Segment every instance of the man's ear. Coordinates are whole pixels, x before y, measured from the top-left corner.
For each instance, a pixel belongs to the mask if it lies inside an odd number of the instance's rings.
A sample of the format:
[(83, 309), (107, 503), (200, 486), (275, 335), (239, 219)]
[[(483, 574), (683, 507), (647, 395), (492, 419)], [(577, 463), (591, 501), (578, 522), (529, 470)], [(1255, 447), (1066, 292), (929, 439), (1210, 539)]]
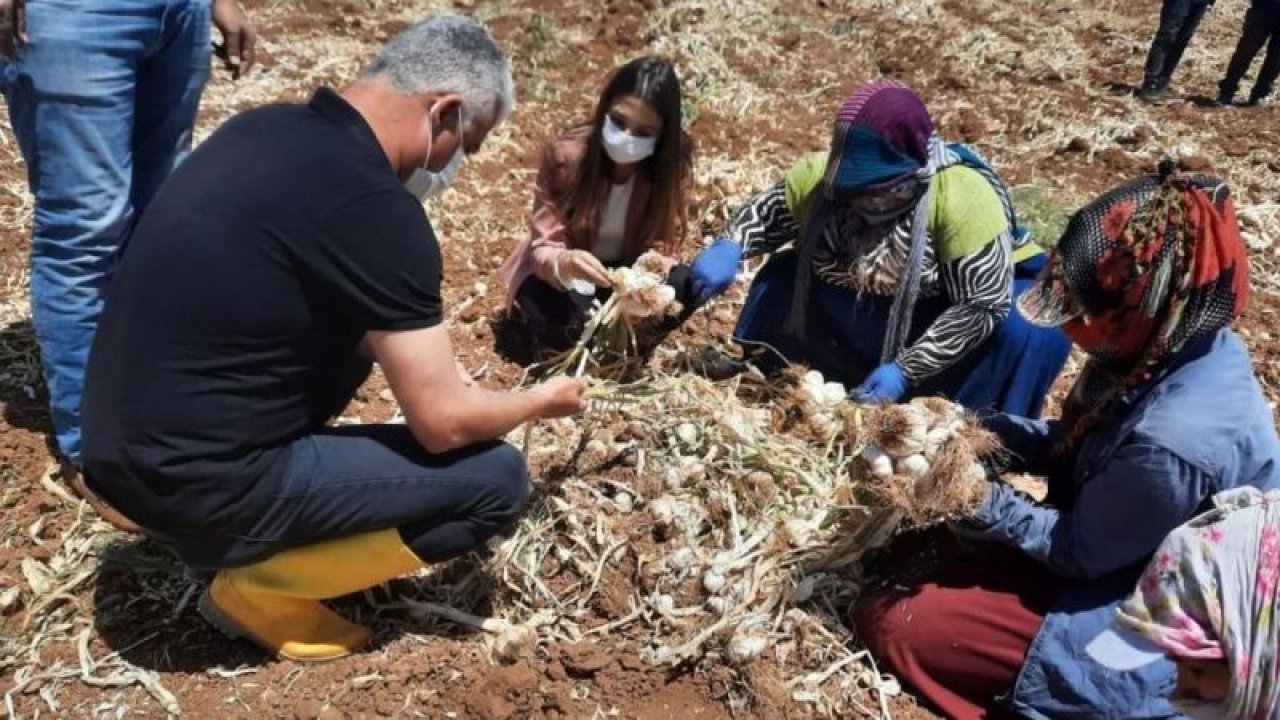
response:
[(457, 93), (450, 92), (437, 95), (431, 102), (431, 108), (429, 112), (431, 122), (433, 138), (438, 136), (442, 130), (447, 129), (459, 135), (463, 132), (463, 128), (459, 127), (459, 121), (461, 114), (459, 110), (462, 104), (462, 96)]

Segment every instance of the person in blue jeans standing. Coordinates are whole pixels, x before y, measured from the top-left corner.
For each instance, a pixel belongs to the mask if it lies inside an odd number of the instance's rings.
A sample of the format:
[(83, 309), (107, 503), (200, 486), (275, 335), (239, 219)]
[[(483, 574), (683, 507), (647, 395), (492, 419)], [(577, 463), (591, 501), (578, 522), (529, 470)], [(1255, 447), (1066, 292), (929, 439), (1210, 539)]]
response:
[[(58, 448), (64, 459), (76, 467), (81, 459), (80, 404), (86, 364), (107, 285), (132, 226), (164, 180), (189, 151), (199, 100), (210, 71), (210, 21), (217, 25), (225, 42), (219, 50), (237, 77), (254, 64), (255, 32), (236, 0), (0, 0), (0, 85), (8, 106), (11, 125), (27, 165), (29, 186), (36, 202), (31, 247), (31, 303), (34, 327), (41, 354)], [(76, 474), (65, 467), (64, 476)]]

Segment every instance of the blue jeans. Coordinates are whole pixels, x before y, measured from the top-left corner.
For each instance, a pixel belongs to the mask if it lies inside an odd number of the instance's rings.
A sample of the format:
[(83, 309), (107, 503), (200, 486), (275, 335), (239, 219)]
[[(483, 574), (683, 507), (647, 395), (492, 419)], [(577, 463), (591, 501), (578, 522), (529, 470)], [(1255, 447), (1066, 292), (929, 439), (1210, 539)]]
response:
[(27, 6), (28, 40), (12, 63), (0, 60), (0, 84), (9, 108), (11, 124), (24, 157), (35, 207), (31, 254), (31, 300), (33, 321), (49, 390), (53, 423), (60, 449), (69, 459), (80, 461), (79, 408), (87, 358), (108, 281), (132, 224), (169, 172), (189, 151), (198, 102), (210, 69), (210, 0), (30, 0)]
[(173, 550), (190, 568), (206, 570), (249, 564), (288, 549), (348, 535), (397, 527), (403, 541), (425, 562), (439, 562), (476, 549), (519, 516), (529, 495), (529, 481), (523, 455), (513, 446), (499, 442), (485, 443), (442, 454), (432, 454), (423, 449), (405, 425), (360, 425), (324, 429), (294, 442), (289, 448), (281, 489), (226, 528), (193, 528), (185, 537), (166, 537), (148, 532)]

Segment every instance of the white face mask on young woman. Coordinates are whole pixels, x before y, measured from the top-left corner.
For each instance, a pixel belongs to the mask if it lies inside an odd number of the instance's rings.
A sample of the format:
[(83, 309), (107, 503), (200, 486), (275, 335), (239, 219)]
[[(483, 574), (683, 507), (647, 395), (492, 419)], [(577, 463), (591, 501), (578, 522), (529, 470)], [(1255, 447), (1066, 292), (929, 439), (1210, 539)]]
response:
[(465, 155), (462, 136), (465, 127), (461, 103), (458, 108), (458, 145), (445, 167), (438, 171), (432, 171), (426, 168), (426, 163), (429, 162), (432, 147), (429, 143), (427, 158), (422, 166), (415, 169), (405, 184), (407, 190), (423, 202), (444, 192), (450, 186), (462, 164)]
[(620, 165), (634, 164), (652, 156), (656, 149), (657, 139), (652, 137), (639, 137), (631, 134), (617, 126), (610, 115), (606, 115), (602, 129), (602, 141), (605, 151), (612, 161)]

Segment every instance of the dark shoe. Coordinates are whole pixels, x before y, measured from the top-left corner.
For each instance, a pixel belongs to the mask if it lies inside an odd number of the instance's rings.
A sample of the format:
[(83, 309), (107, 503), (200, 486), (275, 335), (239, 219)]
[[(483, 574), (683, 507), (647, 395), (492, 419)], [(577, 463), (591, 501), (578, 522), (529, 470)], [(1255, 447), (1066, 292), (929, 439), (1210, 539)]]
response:
[(706, 347), (694, 355), (686, 355), (685, 361), (691, 372), (713, 381), (725, 380), (740, 374), (747, 369), (747, 363), (743, 360), (730, 356), (720, 349), (713, 347)]
[(1144, 87), (1138, 94), (1139, 99), (1150, 104), (1157, 105), (1163, 104), (1179, 98), (1178, 93), (1170, 87)]
[(1260, 97), (1251, 97), (1245, 105), (1249, 107), (1259, 107), (1264, 108), (1271, 107), (1273, 103), (1273, 99), (1268, 96), (1264, 96)]
[(1214, 103), (1214, 107), (1225, 108), (1230, 108), (1235, 106), (1234, 96), (1230, 94), (1219, 94)]
[(137, 534), (141, 532), (140, 527), (91, 490), (87, 485), (81, 468), (76, 464), (62, 460), (60, 466), (60, 473), (63, 480), (106, 521), (117, 529), (128, 533)]

